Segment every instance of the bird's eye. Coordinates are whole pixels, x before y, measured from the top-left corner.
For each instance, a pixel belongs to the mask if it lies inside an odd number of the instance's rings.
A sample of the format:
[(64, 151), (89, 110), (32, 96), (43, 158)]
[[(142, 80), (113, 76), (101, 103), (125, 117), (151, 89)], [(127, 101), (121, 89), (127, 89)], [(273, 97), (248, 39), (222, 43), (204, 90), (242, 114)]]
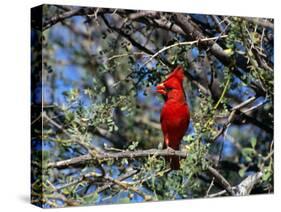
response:
[(169, 87), (165, 87), (165, 90), (168, 92), (172, 90), (174, 88)]

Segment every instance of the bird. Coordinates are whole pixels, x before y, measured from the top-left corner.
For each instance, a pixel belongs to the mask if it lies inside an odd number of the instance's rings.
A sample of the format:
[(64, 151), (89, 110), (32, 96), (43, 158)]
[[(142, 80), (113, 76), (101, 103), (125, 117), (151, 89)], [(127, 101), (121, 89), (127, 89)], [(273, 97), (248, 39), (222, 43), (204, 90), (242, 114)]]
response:
[[(164, 148), (172, 151), (179, 150), (180, 145), (181, 141), (187, 130), (189, 125), (190, 119), (190, 114), (189, 107), (186, 101), (186, 97), (183, 86), (184, 74), (184, 70), (183, 66), (179, 65), (170, 73), (164, 81), (156, 86), (156, 92), (160, 93), (164, 98), (164, 104), (161, 110), (160, 123), (161, 121), (161, 127), (164, 139)], [(180, 170), (179, 156), (167, 156), (166, 159), (170, 164), (171, 170)]]

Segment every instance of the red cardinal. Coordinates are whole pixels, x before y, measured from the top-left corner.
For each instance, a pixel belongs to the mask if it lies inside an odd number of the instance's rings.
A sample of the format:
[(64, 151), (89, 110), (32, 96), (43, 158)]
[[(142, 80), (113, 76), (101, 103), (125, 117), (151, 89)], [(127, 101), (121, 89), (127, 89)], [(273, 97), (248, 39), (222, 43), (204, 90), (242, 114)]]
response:
[[(164, 138), (164, 148), (171, 148), (174, 150), (179, 150), (180, 143), (188, 128), (190, 118), (189, 109), (187, 104), (183, 87), (184, 71), (182, 66), (177, 66), (173, 71), (167, 78), (164, 82), (160, 83), (157, 87), (157, 92), (164, 96), (165, 102), (161, 112), (161, 116), (160, 120), (161, 122), (161, 126)], [(179, 157), (175, 156), (171, 156), (166, 159), (170, 162), (170, 166), (172, 170), (177, 170), (180, 168)]]

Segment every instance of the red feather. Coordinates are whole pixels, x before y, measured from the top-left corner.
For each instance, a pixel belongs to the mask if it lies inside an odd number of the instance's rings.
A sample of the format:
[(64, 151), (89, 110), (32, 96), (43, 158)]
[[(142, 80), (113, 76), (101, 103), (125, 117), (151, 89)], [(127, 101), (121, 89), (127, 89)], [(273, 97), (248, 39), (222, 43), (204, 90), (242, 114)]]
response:
[[(178, 66), (168, 77), (165, 81), (157, 86), (157, 92), (161, 93), (165, 97), (165, 102), (161, 112), (161, 126), (164, 138), (164, 147), (169, 147), (175, 150), (179, 150), (180, 143), (188, 128), (190, 117), (188, 105), (187, 105), (184, 91), (183, 86), (184, 72), (182, 66)], [(170, 163), (171, 169), (176, 170), (180, 168), (179, 159), (177, 156), (166, 157)]]

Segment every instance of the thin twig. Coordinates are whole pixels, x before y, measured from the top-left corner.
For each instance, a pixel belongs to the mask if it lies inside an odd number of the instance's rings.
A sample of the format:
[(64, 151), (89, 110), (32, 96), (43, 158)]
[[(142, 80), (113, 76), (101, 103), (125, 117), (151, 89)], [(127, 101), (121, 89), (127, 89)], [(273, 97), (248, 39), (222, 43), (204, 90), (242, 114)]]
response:
[[(129, 171), (126, 173), (122, 175), (117, 178), (118, 181), (122, 181), (138, 173), (138, 170), (132, 170), (130, 171)], [(104, 191), (114, 185), (114, 183), (112, 182), (110, 182), (102, 186), (97, 188), (96, 192), (99, 193)]]
[(150, 55), (145, 52), (135, 52), (130, 54), (126, 53), (117, 55), (115, 55), (107, 59), (107, 61), (110, 61), (116, 59), (116, 58), (125, 57), (137, 55)]
[(108, 176), (105, 176), (105, 179), (108, 180), (113, 183), (124, 189), (132, 192), (137, 194), (142, 197), (145, 201), (149, 201), (153, 199), (152, 198), (151, 196), (144, 193), (137, 188), (133, 186), (131, 186), (131, 185), (118, 180)]
[(216, 178), (213, 177), (209, 187), (207, 190), (205, 197), (208, 197), (210, 191), (214, 184), (214, 179)]
[(51, 124), (60, 130), (72, 140), (73, 142), (78, 144), (86, 150), (91, 154), (92, 154), (92, 151), (85, 142), (80, 141), (79, 139), (75, 139), (75, 140), (73, 139), (71, 134), (66, 131), (61, 125), (56, 122), (51, 118), (49, 117), (45, 111), (43, 112), (42, 113), (42, 118), (44, 121), (44, 118)]
[(234, 118), (236, 111), (237, 110), (233, 110), (230, 114), (227, 121), (223, 126), (221, 129), (216, 135), (213, 139), (212, 142), (214, 142), (222, 135), (229, 125), (234, 119)]
[(267, 98), (266, 100), (265, 100), (262, 102), (258, 104), (253, 106), (254, 107), (248, 108), (248, 109), (243, 111), (243, 113), (247, 113), (255, 110), (268, 102)]
[(165, 47), (161, 49), (154, 54), (144, 63), (143, 63), (142, 67), (149, 63), (151, 61), (156, 57), (163, 52), (175, 47), (180, 46), (188, 45), (192, 45), (198, 43), (203, 43), (208, 41), (215, 40), (219, 38), (226, 38), (227, 36), (228, 35), (224, 35), (219, 37), (215, 37), (200, 39), (192, 41), (181, 42), (175, 43), (171, 45)]
[(230, 83), (231, 77), (231, 75), (229, 75), (226, 83), (219, 99), (215, 105), (214, 108), (214, 110), (216, 110), (221, 102), (223, 100), (224, 96), (225, 95)]
[(237, 105), (232, 108), (231, 111), (235, 110), (239, 110), (247, 105), (251, 103), (255, 100), (256, 100), (256, 97), (254, 96)]
[[(221, 129), (216, 135), (213, 139), (212, 142), (214, 142), (220, 137), (233, 121), (235, 117), (236, 112), (240, 111), (240, 109), (246, 106), (251, 103), (255, 100), (256, 100), (256, 97), (254, 96), (241, 103), (231, 108), (230, 111), (231, 111), (228, 117), (228, 119), (226, 123), (225, 123)], [(243, 113), (247, 112), (251, 111), (250, 110), (248, 111), (243, 111)], [(262, 106), (259, 104), (255, 109), (258, 107)]]
[(87, 173), (79, 177), (79, 178), (72, 181), (66, 184), (56, 187), (55, 186), (55, 191), (58, 191), (63, 189), (77, 184), (85, 180), (87, 180), (87, 178), (92, 177), (101, 177), (102, 175), (96, 172), (89, 172), (91, 173)]

